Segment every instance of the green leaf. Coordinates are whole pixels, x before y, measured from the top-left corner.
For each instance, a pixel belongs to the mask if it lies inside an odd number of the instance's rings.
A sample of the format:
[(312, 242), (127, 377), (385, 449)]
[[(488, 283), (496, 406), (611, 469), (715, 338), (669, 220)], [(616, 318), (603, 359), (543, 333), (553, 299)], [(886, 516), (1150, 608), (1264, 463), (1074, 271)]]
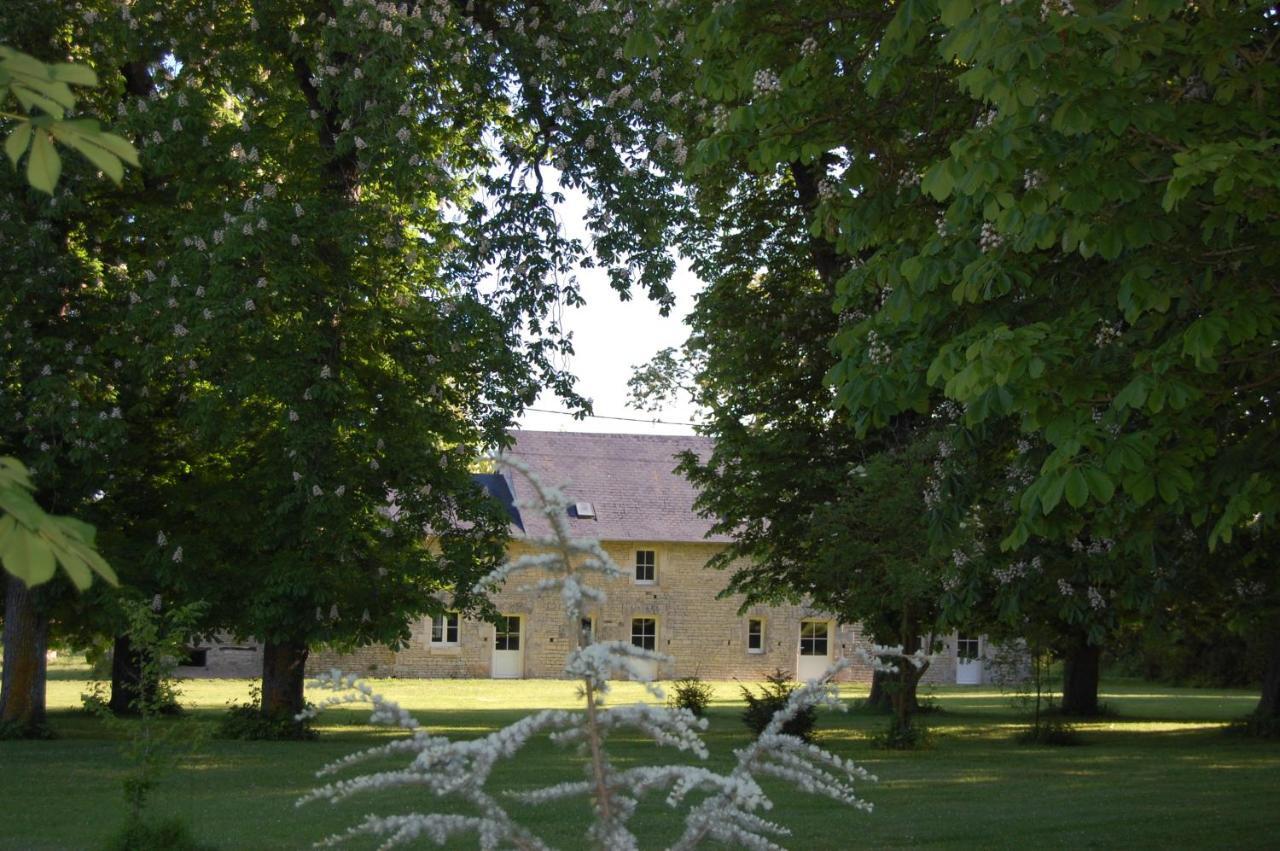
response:
[(943, 0), (940, 4), (941, 21), (945, 26), (953, 27), (968, 18), (974, 11), (973, 0)]
[(30, 143), (32, 132), (32, 127), (29, 121), (23, 121), (16, 125), (6, 140), (5, 145), (5, 151), (15, 169), (21, 157), (26, 151)]
[(1047, 485), (1041, 495), (1041, 505), (1043, 514), (1048, 515), (1057, 505), (1060, 501), (1062, 497), (1067, 478), (1067, 475), (1058, 475)]
[(52, 195), (60, 176), (61, 161), (48, 133), (40, 132), (35, 134), (28, 160), (28, 181), (32, 187)]
[(98, 85), (98, 79), (96, 74), (89, 66), (67, 63), (58, 63), (50, 67), (50, 76), (55, 80), (79, 86), (94, 87)]
[(29, 586), (40, 584), (50, 580), (54, 575), (56, 568), (54, 553), (47, 539), (40, 535), (34, 535), (26, 533), (30, 539), (29, 544), (29, 552), (27, 565), (28, 577), (26, 581)]
[(1095, 467), (1089, 467), (1084, 470), (1084, 475), (1090, 492), (1099, 503), (1105, 504), (1111, 501), (1114, 494), (1115, 487), (1110, 477), (1102, 470)]
[(36, 538), (30, 531), (19, 525), (13, 527), (5, 536), (5, 547), (0, 553), (0, 562), (8, 572), (22, 580), (25, 584), (32, 585), (32, 543)]
[(79, 152), (118, 185), (123, 180), (123, 164), (119, 157), (96, 144), (95, 136), (100, 134), (95, 127), (92, 135), (87, 134), (67, 123), (56, 123), (51, 126), (50, 130), (58, 139)]
[(1142, 471), (1128, 477), (1124, 480), (1125, 489), (1138, 505), (1144, 505), (1155, 496), (1156, 490), (1155, 478), (1150, 472)]
[(1028, 364), (1028, 373), (1031, 378), (1036, 379), (1040, 378), (1045, 373), (1045, 362), (1040, 357), (1033, 357)]
[(100, 131), (91, 140), (96, 144), (136, 168), (140, 166), (137, 150), (131, 143), (122, 137), (112, 133)]
[(1089, 491), (1088, 484), (1080, 468), (1076, 467), (1066, 476), (1065, 492), (1068, 503), (1073, 507), (1078, 508), (1084, 505), (1087, 500)]
[(954, 181), (947, 166), (946, 160), (937, 163), (928, 170), (922, 180), (921, 185), (922, 190), (931, 195), (938, 201), (942, 201), (949, 197), (954, 188)]

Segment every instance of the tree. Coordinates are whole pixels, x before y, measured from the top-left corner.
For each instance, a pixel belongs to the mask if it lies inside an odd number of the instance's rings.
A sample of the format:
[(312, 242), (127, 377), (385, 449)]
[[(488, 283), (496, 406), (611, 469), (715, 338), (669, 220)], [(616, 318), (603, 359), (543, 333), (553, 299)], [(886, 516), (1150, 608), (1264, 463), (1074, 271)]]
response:
[(143, 140), (144, 178), (128, 183), (131, 215), (117, 219), (102, 239), (106, 286), (126, 315), (104, 331), (122, 357), (117, 387), (129, 440), (98, 509), (123, 533), (110, 536), (141, 586), (170, 598), (208, 600), (210, 623), (265, 640), (263, 713), (294, 714), (302, 707), (302, 672), (310, 645), (404, 641), (415, 618), (441, 608), (440, 594), (453, 591), (457, 607), (481, 605), (467, 590), (502, 554), (507, 521), (471, 482), (469, 465), (478, 448), (501, 443), (515, 414), (544, 384), (575, 400), (570, 378), (553, 363), (570, 346), (547, 316), (559, 303), (580, 300), (570, 273), (584, 249), (561, 235), (540, 174), (546, 155), (524, 57), (536, 39), (506, 33), (505, 10), (299, 2), (267, 5), (240, 3), (187, 12), (180, 22), (160, 7), (102, 8), (67, 25), (102, 66), (123, 69), (108, 85), (119, 106), (120, 124)]
[[(831, 306), (833, 276), (824, 281), (815, 267), (802, 197), (793, 178), (743, 179), (723, 206), (707, 204), (706, 232), (723, 234), (694, 267), (708, 282), (688, 320), (692, 332), (680, 356), (665, 352), (632, 380), (633, 394), (639, 403), (658, 403), (682, 385), (705, 414), (697, 429), (716, 441), (709, 458), (685, 454), (680, 469), (699, 489), (697, 507), (734, 541), (710, 563), (733, 571), (726, 593), (743, 593), (746, 603), (806, 600), (851, 622), (860, 622), (874, 642), (917, 649), (922, 635), (932, 633), (937, 624), (940, 562), (930, 551), (923, 479), (928, 470), (919, 457), (928, 421), (904, 416), (898, 441), (860, 441), (832, 407), (823, 376), (834, 362), (828, 343), (839, 322)], [(894, 708), (903, 726), (916, 707), (916, 685), (925, 669), (901, 665), (891, 686), (886, 672), (876, 675), (876, 698)]]
[[(1002, 423), (1006, 452), (1021, 438), (1045, 447), (1036, 471), (1012, 493), (1017, 519), (1002, 530), (1006, 549), (1041, 540), (1063, 545), (1082, 533), (1115, 540), (1121, 549), (1114, 569), (1147, 586), (1162, 567), (1160, 536), (1195, 527), (1211, 548), (1245, 530), (1269, 539), (1275, 522), (1275, 331), (1280, 305), (1271, 282), (1276, 222), (1275, 116), (1260, 96), (1274, 80), (1275, 18), (1264, 3), (1013, 4), (976, 9), (967, 2), (948, 2), (932, 28), (972, 104), (974, 122), (923, 175), (922, 190), (947, 205), (938, 225), (877, 236), (865, 261), (841, 286), (842, 305), (875, 288), (892, 293), (880, 311), (846, 327), (839, 340), (844, 360), (833, 376), (843, 403), (866, 429), (881, 427), (918, 402), (921, 387), (934, 387), (964, 407), (965, 428)], [(866, 337), (872, 330), (893, 352), (887, 363), (872, 361)], [(907, 32), (906, 18), (930, 10), (914, 4), (900, 8), (893, 28)], [(1274, 612), (1274, 575), (1262, 583)], [(884, 53), (892, 58), (900, 43), (886, 38)], [(840, 228), (852, 238), (860, 232), (848, 220)]]

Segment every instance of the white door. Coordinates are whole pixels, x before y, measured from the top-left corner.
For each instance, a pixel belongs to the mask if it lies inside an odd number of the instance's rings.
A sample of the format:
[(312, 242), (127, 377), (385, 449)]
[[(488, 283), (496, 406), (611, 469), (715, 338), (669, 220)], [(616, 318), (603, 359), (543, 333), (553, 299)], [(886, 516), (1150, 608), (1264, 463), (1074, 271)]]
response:
[(522, 616), (502, 616), (495, 628), (495, 633), (492, 666), (492, 678), (523, 678)]
[(964, 685), (977, 685), (982, 683), (983, 664), (980, 653), (980, 638), (960, 635), (956, 640), (956, 683)]
[(830, 656), (831, 645), (830, 636), (831, 624), (827, 621), (805, 620), (800, 623), (800, 633), (796, 672), (797, 679), (802, 682), (819, 679), (825, 674), (831, 663)]

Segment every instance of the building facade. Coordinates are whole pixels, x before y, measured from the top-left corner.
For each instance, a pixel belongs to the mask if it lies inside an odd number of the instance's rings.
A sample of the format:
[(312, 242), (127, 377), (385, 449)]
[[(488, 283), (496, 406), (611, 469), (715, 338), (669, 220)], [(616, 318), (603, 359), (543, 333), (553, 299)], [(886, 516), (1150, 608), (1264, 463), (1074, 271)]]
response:
[[(520, 431), (510, 454), (524, 462), (544, 483), (561, 488), (571, 503), (569, 525), (574, 536), (596, 538), (623, 572), (622, 578), (600, 581), (608, 599), (585, 612), (579, 623), (569, 623), (557, 595), (521, 590), (537, 580), (522, 575), (492, 596), (501, 617), (497, 624), (466, 619), (453, 612), (421, 620), (414, 628), (407, 648), (369, 647), (348, 655), (314, 650), (308, 667), (319, 670), (335, 667), (372, 676), (484, 678), (553, 678), (559, 676), (581, 633), (598, 639), (624, 641), (663, 653), (671, 659), (651, 672), (659, 680), (695, 675), (705, 679), (757, 680), (780, 668), (803, 680), (818, 675), (838, 659), (870, 646), (857, 625), (840, 623), (833, 615), (801, 605), (755, 606), (741, 611), (742, 598), (722, 595), (730, 573), (708, 569), (706, 564), (730, 539), (711, 533), (709, 522), (694, 511), (695, 490), (675, 469), (679, 452), (692, 451), (705, 457), (711, 447), (706, 438)], [(530, 540), (547, 533), (545, 518), (517, 506), (529, 496), (527, 482), (496, 475), (481, 478), (491, 494), (505, 504), (512, 518), (512, 558), (530, 550)], [(984, 682), (981, 640), (951, 637), (931, 664), (925, 682)], [(842, 673), (842, 680), (870, 681), (871, 670), (857, 662)]]

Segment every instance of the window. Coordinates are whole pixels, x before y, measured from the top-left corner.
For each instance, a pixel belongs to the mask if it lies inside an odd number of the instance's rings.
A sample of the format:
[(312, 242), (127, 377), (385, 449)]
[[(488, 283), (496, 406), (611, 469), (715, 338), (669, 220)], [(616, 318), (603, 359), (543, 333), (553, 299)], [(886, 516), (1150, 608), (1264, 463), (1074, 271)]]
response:
[(656, 650), (656, 618), (648, 617), (638, 617), (632, 619), (631, 642), (634, 646), (647, 650)]
[(802, 621), (800, 628), (800, 656), (820, 656), (824, 657), (828, 655), (829, 624), (824, 621)]
[(494, 649), (501, 651), (518, 651), (520, 647), (520, 616), (502, 616), (495, 628), (495, 642)]
[(764, 653), (764, 620), (759, 618), (752, 618), (748, 620), (747, 639), (747, 653)]
[(433, 616), (432, 621), (430, 643), (436, 645), (457, 645), (459, 641), (459, 616), (457, 612), (447, 612), (440, 615)]
[(956, 642), (957, 655), (960, 660), (965, 661), (970, 661), (978, 659), (979, 655), (979, 639), (976, 637), (958, 636)]
[(580, 621), (580, 645), (585, 646), (589, 645), (595, 642), (594, 621), (594, 617), (583, 617)]
[(643, 584), (651, 584), (656, 582), (656, 550), (637, 550), (635, 558), (635, 582)]

